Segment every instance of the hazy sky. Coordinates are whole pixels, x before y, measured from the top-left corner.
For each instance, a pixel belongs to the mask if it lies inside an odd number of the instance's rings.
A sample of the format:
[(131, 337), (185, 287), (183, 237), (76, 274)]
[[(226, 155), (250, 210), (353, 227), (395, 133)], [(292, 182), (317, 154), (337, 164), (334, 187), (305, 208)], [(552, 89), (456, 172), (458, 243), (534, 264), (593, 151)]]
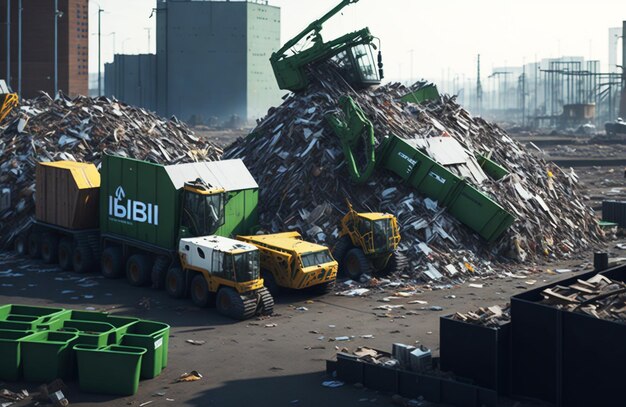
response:
[[(476, 77), (476, 54), (481, 53), (483, 76), (487, 76), (493, 67), (520, 65), (538, 59), (562, 55), (601, 59), (603, 71), (607, 69), (608, 57), (608, 28), (621, 26), (626, 17), (626, 0), (361, 0), (343, 9), (343, 13), (324, 25), (325, 40), (331, 39), (346, 32), (369, 26), (373, 34), (381, 39), (387, 78), (396, 79), (400, 76), (407, 80), (412, 75), (414, 79), (425, 77), (436, 81), (449, 74)], [(116, 53), (144, 53), (148, 51), (148, 32), (145, 28), (151, 28), (151, 52), (155, 51), (155, 18), (148, 18), (156, 0), (91, 0), (90, 33), (97, 33), (97, 3), (107, 12), (102, 15), (102, 35), (115, 32)], [(282, 42), (294, 35), (313, 19), (318, 18), (339, 2), (339, 0), (269, 0), (269, 4), (281, 7), (282, 31)], [(111, 61), (113, 52), (113, 35), (102, 37), (102, 58), (104, 62)], [(97, 71), (97, 37), (92, 34), (90, 46), (90, 72)]]

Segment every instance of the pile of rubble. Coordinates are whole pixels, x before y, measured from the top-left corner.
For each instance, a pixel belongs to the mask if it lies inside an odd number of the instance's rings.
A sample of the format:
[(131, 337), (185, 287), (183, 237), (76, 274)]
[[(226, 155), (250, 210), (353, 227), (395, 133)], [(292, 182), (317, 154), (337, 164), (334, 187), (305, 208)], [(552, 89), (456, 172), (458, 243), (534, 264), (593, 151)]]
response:
[(543, 303), (556, 306), (558, 308), (573, 312), (577, 312), (584, 313), (599, 319), (617, 322), (626, 322), (626, 283), (612, 280), (605, 276), (598, 274), (587, 280), (578, 279), (577, 282), (567, 287), (561, 286), (546, 289), (542, 291)]
[(67, 160), (89, 162), (99, 165), (102, 155), (106, 153), (167, 164), (219, 159), (222, 154), (221, 149), (207, 141), (196, 137), (188, 127), (174, 118), (170, 120), (161, 118), (148, 111), (102, 97), (98, 98), (79, 97), (71, 99), (61, 94), (55, 99), (43, 94), (37, 98), (23, 101), (19, 109), (15, 110), (0, 134), (0, 187), (6, 202), (4, 213), (0, 207), (0, 248), (6, 248), (17, 234), (31, 223), (34, 212), (35, 164), (39, 161)]
[[(534, 156), (497, 126), (471, 115), (451, 98), (445, 96), (439, 101), (419, 105), (398, 101), (410, 90), (398, 83), (356, 91), (329, 67), (319, 67), (310, 74), (315, 78), (306, 92), (288, 96), (280, 107), (272, 108), (251, 134), (226, 148), (224, 158), (242, 158), (260, 186), (260, 210), (261, 226), (270, 231), (296, 229), (318, 242), (332, 245), (338, 236), (340, 218), (346, 210), (346, 199), (350, 200), (357, 211), (385, 211), (397, 215), (401, 227), (402, 239), (400, 249), (411, 259), (410, 277), (425, 280), (457, 280), (461, 275), (491, 273), (494, 262), (573, 258), (585, 255), (590, 247), (602, 241), (602, 235), (592, 209), (585, 205), (577, 184), (577, 177), (573, 170), (563, 170)], [(518, 219), (496, 243), (489, 245), (430, 199), (426, 199), (390, 173), (378, 169), (366, 185), (357, 185), (351, 181), (339, 141), (325, 120), (326, 114), (338, 112), (337, 102), (342, 95), (351, 95), (374, 125), (377, 142), (390, 133), (405, 139), (424, 139), (437, 136), (449, 136), (457, 140), (469, 154), (487, 156), (511, 173), (498, 181), (488, 179), (477, 181), (468, 176), (469, 182), (488, 195)], [(460, 176), (467, 176), (463, 168), (447, 167)]]

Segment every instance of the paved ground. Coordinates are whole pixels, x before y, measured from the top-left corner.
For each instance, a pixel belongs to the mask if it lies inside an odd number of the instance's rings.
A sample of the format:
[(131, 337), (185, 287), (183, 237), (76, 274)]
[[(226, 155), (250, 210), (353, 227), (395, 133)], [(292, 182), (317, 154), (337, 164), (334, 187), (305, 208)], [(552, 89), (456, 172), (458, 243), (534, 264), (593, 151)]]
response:
[[(326, 359), (333, 357), (338, 347), (353, 350), (362, 345), (388, 350), (395, 341), (413, 345), (418, 341), (438, 353), (438, 319), (441, 315), (472, 310), (480, 306), (506, 303), (511, 295), (562, 277), (544, 272), (531, 274), (526, 277), (474, 281), (485, 286), (473, 289), (466, 284), (446, 290), (425, 291), (407, 299), (393, 300), (394, 304), (402, 303), (406, 308), (393, 317), (384, 316), (385, 311), (372, 309), (383, 304), (379, 300), (393, 292), (377, 293), (367, 298), (352, 298), (330, 295), (319, 297), (290, 293), (280, 298), (276, 307), (276, 315), (268, 319), (234, 322), (218, 315), (214, 309), (197, 309), (187, 300), (172, 300), (163, 291), (131, 287), (123, 280), (107, 280), (96, 274), (79, 275), (63, 271), (34, 260), (17, 258), (11, 253), (0, 253), (0, 303), (19, 303), (96, 310), (162, 321), (172, 325), (168, 368), (158, 378), (141, 382), (138, 394), (134, 397), (118, 398), (82, 394), (73, 382), (68, 397), (73, 406), (103, 405), (112, 406), (140, 405), (151, 400), (150, 405), (203, 406), (321, 406), (391, 405), (391, 396), (348, 385), (334, 389), (322, 387)], [(181, 373), (197, 370), (205, 376), (202, 380), (189, 383), (172, 383)], [(25, 388), (33, 391), (37, 385), (8, 383), (1, 386), (14, 390)], [(349, 342), (328, 341), (337, 336), (354, 336)], [(186, 339), (205, 340), (206, 344), (197, 346), (186, 343)], [(442, 306), (444, 311), (431, 311), (420, 309), (433, 305)], [(406, 303), (416, 299), (427, 301), (426, 305)], [(360, 335), (374, 335), (374, 339), (363, 339)], [(306, 307), (308, 311), (297, 311), (297, 307)]]

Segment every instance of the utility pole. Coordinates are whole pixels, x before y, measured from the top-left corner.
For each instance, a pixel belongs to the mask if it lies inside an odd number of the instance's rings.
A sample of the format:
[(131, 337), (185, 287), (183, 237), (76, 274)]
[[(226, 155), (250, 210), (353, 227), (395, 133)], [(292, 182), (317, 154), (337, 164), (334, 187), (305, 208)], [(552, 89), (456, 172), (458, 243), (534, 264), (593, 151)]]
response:
[(54, 98), (58, 93), (58, 21), (59, 15), (58, 4), (58, 0), (55, 0), (54, 7), (55, 5), (54, 14)]
[(6, 82), (8, 86), (10, 86), (11, 74), (11, 48), (10, 35), (11, 13), (11, 0), (7, 0), (7, 21), (6, 25), (7, 47), (7, 52), (6, 56), (7, 60), (7, 65), (6, 72), (7, 70), (6, 78)]
[(477, 110), (476, 110), (479, 115), (482, 115), (482, 103), (483, 91), (481, 81), (481, 75), (480, 58), (480, 54), (478, 54), (477, 59), (477, 70), (476, 93), (476, 105)]
[(414, 71), (414, 49), (410, 49), (409, 51), (410, 57), (410, 73), (409, 86), (412, 85), (413, 85)]
[(620, 117), (626, 117), (626, 21), (623, 21), (622, 42), (622, 88), (621, 92), (620, 113)]
[(102, 84), (101, 63), (101, 15), (104, 10), (99, 6), (98, 7), (98, 96), (102, 96)]

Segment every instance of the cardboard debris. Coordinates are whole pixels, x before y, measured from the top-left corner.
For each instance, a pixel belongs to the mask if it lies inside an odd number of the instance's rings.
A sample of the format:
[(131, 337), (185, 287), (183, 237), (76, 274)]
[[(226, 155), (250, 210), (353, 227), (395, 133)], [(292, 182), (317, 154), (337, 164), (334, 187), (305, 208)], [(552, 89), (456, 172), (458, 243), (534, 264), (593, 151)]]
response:
[[(546, 256), (560, 259), (581, 257), (592, 246), (602, 241), (602, 234), (591, 208), (585, 204), (573, 171), (564, 170), (533, 155), (496, 125), (471, 115), (452, 98), (444, 96), (440, 101), (419, 105), (398, 101), (409, 89), (397, 83), (355, 91), (329, 67), (320, 66), (309, 72), (314, 79), (306, 91), (286, 97), (283, 104), (270, 110), (248, 137), (240, 139), (225, 150), (224, 158), (242, 158), (260, 186), (260, 224), (266, 231), (298, 230), (309, 239), (332, 246), (338, 237), (339, 220), (346, 210), (346, 197), (360, 211), (381, 211), (396, 214), (401, 226), (402, 241), (399, 248), (410, 260), (410, 277), (425, 280), (456, 280), (471, 274), (487, 274), (506, 267), (511, 260), (520, 261), (541, 259)], [(338, 98), (347, 94), (356, 101), (374, 125), (377, 142), (390, 133), (405, 139), (427, 139), (435, 137), (452, 137), (471, 157), (479, 154), (488, 157), (510, 173), (499, 180), (468, 177), (468, 181), (518, 218), (503, 236), (490, 246), (436, 203), (403, 184), (402, 180), (379, 168), (364, 186), (353, 183), (348, 172), (340, 142), (326, 122), (324, 115), (337, 112)], [(445, 167), (461, 177), (467, 169), (463, 165), (451, 164)]]
[(99, 165), (103, 153), (113, 154), (165, 164), (218, 160), (223, 151), (211, 142), (196, 137), (188, 127), (176, 119), (164, 119), (144, 109), (127, 105), (114, 99), (79, 97), (71, 99), (60, 93), (55, 100), (43, 92), (38, 98), (23, 101), (19, 109), (15, 109), (0, 135), (0, 190), (9, 189), (10, 203), (8, 209), (0, 213), (0, 248), (8, 248), (15, 236), (30, 225), (34, 217), (35, 165), (37, 161), (67, 160), (89, 162)]
[(502, 306), (495, 305), (488, 307), (482, 307), (477, 310), (472, 312), (462, 313), (458, 312), (452, 315), (452, 319), (459, 321), (490, 327), (498, 327), (507, 323), (510, 322), (510, 308), (509, 304)]

